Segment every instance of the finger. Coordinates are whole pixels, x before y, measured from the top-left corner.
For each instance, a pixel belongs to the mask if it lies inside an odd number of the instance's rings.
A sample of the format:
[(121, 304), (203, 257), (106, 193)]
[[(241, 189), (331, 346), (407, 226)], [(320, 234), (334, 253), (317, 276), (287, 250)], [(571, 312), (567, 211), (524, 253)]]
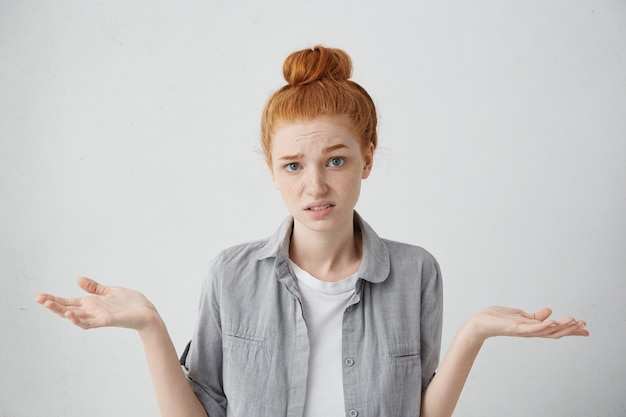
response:
[(566, 317), (558, 322), (559, 325), (563, 325), (566, 326), (568, 325), (577, 323), (576, 319), (573, 317)]
[(88, 314), (83, 311), (79, 310), (75, 310), (71, 311), (67, 311), (64, 316), (68, 319), (74, 324), (84, 329), (89, 329), (94, 328), (101, 327), (94, 318), (91, 314)]
[(88, 322), (85, 320), (81, 318), (73, 312), (68, 311), (65, 315), (65, 317), (71, 321), (75, 325), (84, 329), (88, 329), (89, 327)]
[(43, 305), (46, 301), (55, 298), (52, 295), (43, 293), (40, 293), (36, 295), (35, 300), (38, 303)]
[(541, 334), (535, 335), (539, 337), (552, 338), (557, 339), (566, 336), (587, 336), (590, 334), (586, 329), (586, 322), (582, 321), (577, 321), (572, 318), (567, 318), (557, 323), (547, 332)]
[(590, 332), (585, 328), (587, 327), (582, 327), (578, 329), (578, 331), (573, 335), (580, 336), (584, 336), (586, 337), (590, 335)]
[(531, 322), (543, 321), (551, 315), (552, 311), (548, 308), (544, 308), (537, 311), (538, 312), (530, 313), (522, 310), (518, 310), (512, 309), (512, 313), (514, 313)]
[(558, 326), (554, 321), (544, 321), (540, 322), (536, 322), (532, 324), (528, 324), (524, 326), (524, 331), (520, 332), (520, 336), (525, 337), (545, 337), (549, 335), (555, 331)]
[(43, 303), (43, 305), (51, 311), (62, 317), (65, 317), (65, 314), (69, 311), (79, 308), (80, 307), (74, 306), (69, 306), (57, 303), (55, 300), (48, 300)]
[(66, 308), (56, 303), (52, 300), (48, 299), (41, 303), (43, 305), (49, 310), (58, 315), (61, 317), (65, 317)]
[(108, 287), (100, 284), (94, 280), (86, 277), (80, 277), (77, 281), (77, 283), (81, 289), (91, 294), (100, 295), (105, 295), (108, 291)]
[(586, 324), (582, 321), (576, 322), (561, 327), (546, 337), (557, 339), (568, 336), (587, 336), (590, 334), (586, 328)]
[(552, 314), (552, 310), (549, 308), (544, 308), (537, 311), (532, 315), (535, 320), (544, 321)]
[(79, 306), (83, 303), (81, 298), (71, 298), (67, 299), (67, 298), (60, 297), (45, 293), (40, 293), (35, 297), (35, 301), (43, 305), (48, 301), (51, 301), (68, 307), (73, 306)]

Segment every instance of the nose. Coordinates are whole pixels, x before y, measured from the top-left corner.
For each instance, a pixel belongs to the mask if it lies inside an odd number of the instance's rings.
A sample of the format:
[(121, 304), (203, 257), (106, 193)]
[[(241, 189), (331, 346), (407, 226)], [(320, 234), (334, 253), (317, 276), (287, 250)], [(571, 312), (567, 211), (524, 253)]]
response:
[(307, 173), (306, 180), (306, 191), (309, 195), (318, 197), (324, 195), (328, 190), (328, 186), (327, 184), (324, 170), (318, 169), (312, 169)]

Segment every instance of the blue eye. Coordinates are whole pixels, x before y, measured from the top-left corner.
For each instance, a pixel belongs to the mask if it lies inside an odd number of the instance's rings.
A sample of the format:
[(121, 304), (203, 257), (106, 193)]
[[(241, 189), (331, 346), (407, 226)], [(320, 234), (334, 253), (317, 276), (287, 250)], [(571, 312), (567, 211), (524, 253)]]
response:
[(299, 169), (300, 168), (300, 164), (295, 162), (294, 162), (287, 164), (285, 167), (287, 171), (295, 171)]
[(343, 165), (345, 163), (345, 159), (341, 157), (333, 157), (335, 158), (331, 158), (328, 163), (328, 166), (333, 167), (339, 167)]

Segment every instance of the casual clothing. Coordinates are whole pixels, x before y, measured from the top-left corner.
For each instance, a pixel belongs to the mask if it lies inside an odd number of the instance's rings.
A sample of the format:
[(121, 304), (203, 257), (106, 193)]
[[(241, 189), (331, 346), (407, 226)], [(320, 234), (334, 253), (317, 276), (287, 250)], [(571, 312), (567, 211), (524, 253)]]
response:
[(303, 417), (328, 417), (345, 415), (345, 403), (343, 389), (342, 354), (343, 313), (350, 304), (356, 292), (357, 273), (338, 282), (327, 282), (319, 280), (300, 268), (296, 263), (290, 261), (290, 266), (296, 278), (309, 340), (309, 353), (307, 383)]
[[(309, 354), (309, 337), (297, 284), (289, 266), (288, 252), (293, 220), (289, 217), (270, 239), (240, 245), (223, 251), (213, 262), (203, 288), (199, 311), (199, 319), (194, 336), (182, 361), (191, 385), (210, 417), (232, 416), (237, 417), (302, 417), (305, 401)], [(418, 247), (382, 239), (355, 212), (355, 226), (362, 234), (363, 255), (355, 291), (343, 316), (342, 349), (342, 366), (345, 415), (351, 417), (395, 417), (418, 416), (420, 412), (421, 394), (434, 375), (439, 359), (442, 311), (442, 282), (438, 264), (428, 252)]]

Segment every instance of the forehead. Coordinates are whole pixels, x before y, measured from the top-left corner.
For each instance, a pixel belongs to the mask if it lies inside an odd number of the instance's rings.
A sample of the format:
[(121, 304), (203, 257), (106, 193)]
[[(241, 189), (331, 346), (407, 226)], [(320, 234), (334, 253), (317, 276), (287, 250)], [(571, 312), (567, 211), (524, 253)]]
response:
[(325, 147), (331, 145), (342, 144), (349, 148), (358, 148), (359, 144), (358, 139), (351, 126), (349, 121), (344, 117), (340, 116), (321, 116), (310, 120), (299, 120), (281, 123), (275, 128), (272, 137), (272, 153), (276, 153), (289, 149), (302, 149), (320, 147)]

